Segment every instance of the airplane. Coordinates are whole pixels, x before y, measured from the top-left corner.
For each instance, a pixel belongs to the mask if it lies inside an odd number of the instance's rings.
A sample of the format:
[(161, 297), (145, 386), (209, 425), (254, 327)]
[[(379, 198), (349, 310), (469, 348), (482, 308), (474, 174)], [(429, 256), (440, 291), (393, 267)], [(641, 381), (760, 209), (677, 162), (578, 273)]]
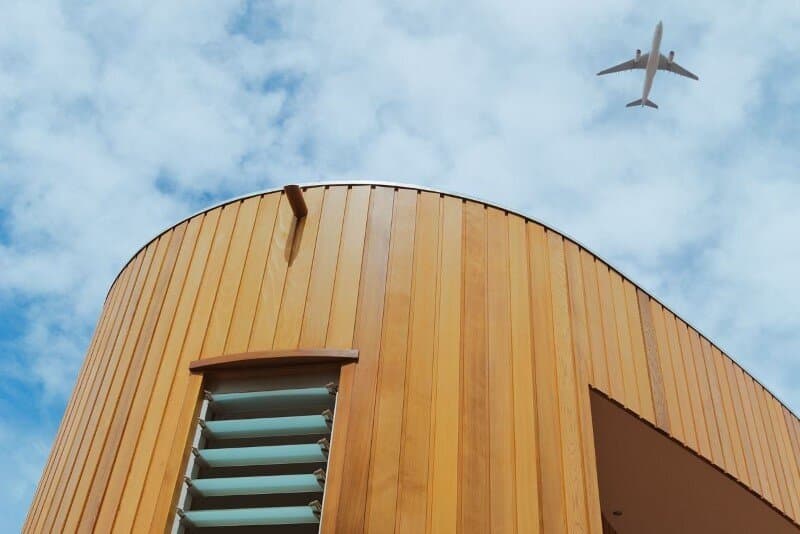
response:
[(634, 58), (604, 70), (597, 72), (597, 76), (634, 69), (646, 69), (642, 97), (627, 104), (626, 107), (645, 106), (658, 109), (658, 105), (648, 99), (649, 93), (657, 70), (664, 70), (699, 81), (697, 76), (674, 62), (675, 53), (671, 50), (667, 57), (659, 52), (663, 30), (663, 25), (660, 20), (655, 28), (652, 43), (652, 47), (649, 53), (642, 54), (640, 49), (636, 49)]

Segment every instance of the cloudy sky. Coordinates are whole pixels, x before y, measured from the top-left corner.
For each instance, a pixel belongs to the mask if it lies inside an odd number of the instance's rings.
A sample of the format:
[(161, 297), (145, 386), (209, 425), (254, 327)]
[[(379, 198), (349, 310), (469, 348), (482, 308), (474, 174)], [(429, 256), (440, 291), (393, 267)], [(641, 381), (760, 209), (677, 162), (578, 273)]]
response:
[[(340, 179), (369, 179), (417, 183), (478, 196), (517, 209), (568, 233), (611, 262), (718, 343), (798, 413), (800, 409), (800, 151), (800, 4), (795, 0), (716, 2), (679, 0), (663, 4), (617, 0), (542, 2), (537, 1), (247, 2), (224, 0), (182, 2), (9, 0), (0, 12), (0, 313), (0, 531), (16, 530), (23, 520), (108, 287), (126, 260), (155, 233), (198, 209), (236, 195), (287, 183)], [(657, 75), (651, 97), (661, 109), (625, 109), (624, 104), (641, 96), (642, 72), (598, 78), (593, 73), (649, 48), (654, 24), (664, 20), (663, 51), (676, 50), (676, 61), (700, 75), (700, 83), (664, 73)]]

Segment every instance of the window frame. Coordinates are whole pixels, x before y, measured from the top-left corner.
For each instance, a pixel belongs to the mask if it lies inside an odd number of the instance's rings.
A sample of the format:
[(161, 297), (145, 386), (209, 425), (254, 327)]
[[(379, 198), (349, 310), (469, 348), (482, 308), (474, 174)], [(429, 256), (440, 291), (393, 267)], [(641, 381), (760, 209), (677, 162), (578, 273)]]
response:
[[(259, 351), (221, 355), (215, 357), (198, 359), (191, 362), (188, 371), (194, 375), (201, 375), (202, 379), (192, 418), (196, 421), (203, 403), (203, 392), (208, 381), (231, 380), (248, 375), (255, 370), (259, 372), (268, 369), (278, 375), (287, 375), (313, 372), (319, 370), (338, 370), (338, 391), (334, 411), (322, 504), (319, 533), (334, 532), (344, 473), (345, 445), (351, 409), (352, 390), (359, 351), (355, 349), (308, 348), (287, 350)], [(190, 426), (191, 430), (187, 433), (182, 451), (182, 463), (173, 493), (171, 509), (176, 510), (184, 482), (183, 478), (189, 458), (194, 437), (194, 426)], [(166, 526), (167, 533), (171, 530), (172, 519)]]

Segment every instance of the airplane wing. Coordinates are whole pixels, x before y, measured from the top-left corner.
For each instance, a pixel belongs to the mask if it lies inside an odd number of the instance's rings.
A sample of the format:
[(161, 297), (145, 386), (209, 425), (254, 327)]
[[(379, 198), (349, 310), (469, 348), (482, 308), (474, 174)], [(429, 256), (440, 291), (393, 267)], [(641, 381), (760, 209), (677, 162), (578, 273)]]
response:
[(634, 69), (642, 69), (646, 68), (647, 61), (650, 53), (646, 53), (641, 55), (637, 61), (635, 58), (604, 70), (597, 73), (598, 76), (613, 73)]
[(674, 61), (670, 62), (667, 57), (661, 54), (659, 60), (658, 70), (665, 70), (689, 78), (696, 80), (699, 80), (698, 76), (687, 70), (676, 63)]

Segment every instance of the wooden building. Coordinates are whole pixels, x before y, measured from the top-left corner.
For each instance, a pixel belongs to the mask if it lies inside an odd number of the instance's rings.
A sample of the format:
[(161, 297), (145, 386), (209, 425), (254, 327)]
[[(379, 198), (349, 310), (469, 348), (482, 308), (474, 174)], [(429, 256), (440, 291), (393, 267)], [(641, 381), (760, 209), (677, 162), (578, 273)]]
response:
[(112, 284), (24, 527), (24, 532), (168, 532), (479, 533), (551, 533), (800, 532), (800, 420), (714, 344), (609, 265), (567, 237), (527, 217), (482, 202), (408, 186), (373, 184), (323, 184), (257, 194), (208, 209), (165, 231), (137, 252)]

